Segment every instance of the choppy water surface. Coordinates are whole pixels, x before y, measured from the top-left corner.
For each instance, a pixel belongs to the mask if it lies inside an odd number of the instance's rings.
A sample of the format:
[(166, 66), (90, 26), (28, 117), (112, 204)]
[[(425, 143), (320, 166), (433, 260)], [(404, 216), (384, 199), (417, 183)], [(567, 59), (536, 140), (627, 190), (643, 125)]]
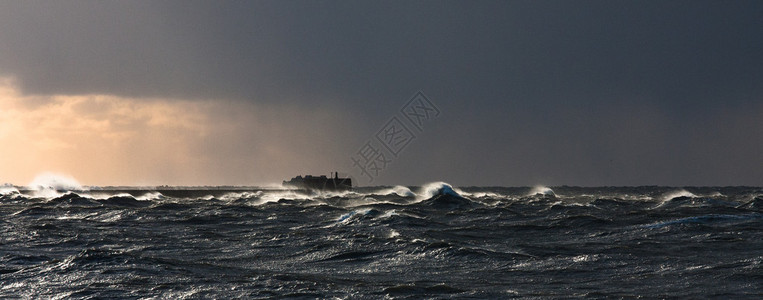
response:
[(602, 297), (677, 297), (760, 298), (763, 294), (763, 190), (759, 188), (676, 188), (654, 187), (614, 188), (451, 188), (446, 184), (438, 183), (423, 187), (377, 187), (337, 193), (314, 193), (273, 189), (186, 191), (85, 191), (39, 194), (7, 188), (0, 193), (0, 298), (93, 298), (237, 298), (301, 297), (306, 298), (494, 298), (527, 297), (553, 298), (569, 296)]

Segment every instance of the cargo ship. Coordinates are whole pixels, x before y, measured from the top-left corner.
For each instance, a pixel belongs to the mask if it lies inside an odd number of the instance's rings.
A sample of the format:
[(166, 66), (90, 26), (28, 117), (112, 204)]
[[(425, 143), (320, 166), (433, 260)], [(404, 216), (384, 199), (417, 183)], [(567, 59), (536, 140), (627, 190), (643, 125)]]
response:
[(342, 178), (338, 176), (338, 172), (334, 172), (329, 176), (322, 175), (320, 176), (305, 175), (304, 177), (300, 175), (282, 183), (283, 187), (290, 187), (309, 190), (347, 190), (352, 188), (352, 183), (351, 178)]

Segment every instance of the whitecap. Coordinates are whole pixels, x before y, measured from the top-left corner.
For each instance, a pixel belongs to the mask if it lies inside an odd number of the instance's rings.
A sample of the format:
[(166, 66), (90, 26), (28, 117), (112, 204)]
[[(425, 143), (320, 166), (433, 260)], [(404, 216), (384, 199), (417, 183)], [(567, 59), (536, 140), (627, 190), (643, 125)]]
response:
[(698, 196), (684, 189), (679, 189), (681, 190), (677, 190), (669, 192), (664, 195), (662, 200), (665, 201), (669, 201), (669, 200), (681, 197), (693, 198), (697, 198)]
[(72, 190), (81, 191), (85, 189), (82, 186), (77, 180), (70, 176), (48, 172), (44, 172), (36, 176), (33, 180), (28, 186), (31, 189), (41, 190), (42, 189), (50, 189), (62, 191), (70, 191)]
[(542, 195), (547, 196), (551, 196), (555, 197), (557, 196), (554, 191), (550, 188), (545, 186), (541, 186), (540, 185), (533, 187), (529, 193), (526, 195), (529, 196)]
[(11, 195), (20, 194), (19, 190), (14, 187), (10, 186), (2, 186), (4, 187), (0, 187), (0, 196), (7, 196)]
[(375, 194), (384, 195), (393, 195), (393, 194), (397, 195), (401, 197), (414, 197), (417, 195), (408, 188), (404, 186), (403, 186), (398, 185), (391, 188), (383, 189), (376, 192), (375, 193)]
[(425, 185), (421, 187), (421, 191), (417, 194), (419, 195), (418, 200), (422, 200), (429, 199), (435, 196), (440, 195), (448, 195), (462, 198), (464, 197), (460, 194), (464, 192), (453, 187), (449, 184), (444, 182), (434, 182)]

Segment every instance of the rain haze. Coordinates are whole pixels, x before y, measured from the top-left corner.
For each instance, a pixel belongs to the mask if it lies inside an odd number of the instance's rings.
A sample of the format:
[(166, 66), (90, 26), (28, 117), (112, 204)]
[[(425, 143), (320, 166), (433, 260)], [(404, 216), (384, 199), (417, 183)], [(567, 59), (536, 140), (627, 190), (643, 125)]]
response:
[[(336, 170), (363, 185), (418, 185), (441, 180), (457, 186), (585, 185), (763, 185), (763, 2), (757, 1), (135, 1), (1, 1), (0, 12), (0, 183), (26, 184), (43, 172), (63, 173), (86, 185), (267, 185), (301, 174), (326, 174)], [(389, 163), (369, 182), (351, 159), (394, 117), (405, 122), (401, 109), (420, 91), (439, 111)]]

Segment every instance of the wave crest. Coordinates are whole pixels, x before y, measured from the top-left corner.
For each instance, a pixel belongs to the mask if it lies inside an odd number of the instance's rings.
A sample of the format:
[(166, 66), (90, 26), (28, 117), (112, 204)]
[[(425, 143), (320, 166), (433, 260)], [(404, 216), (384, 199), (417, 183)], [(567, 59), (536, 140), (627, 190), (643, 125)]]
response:
[(676, 190), (665, 194), (663, 197), (663, 201), (668, 201), (674, 199), (683, 197), (688, 198), (697, 198), (698, 196), (684, 189), (679, 189), (681, 190)]
[(391, 188), (385, 189), (383, 189), (377, 192), (376, 193), (380, 195), (394, 195), (392, 194), (402, 197), (416, 197), (416, 194), (413, 192), (408, 188), (407, 187), (398, 185)]
[(450, 184), (443, 182), (435, 182), (423, 185), (419, 194), (421, 199), (429, 199), (441, 195), (445, 195), (463, 198), (458, 189), (454, 189)]
[(14, 187), (10, 186), (3, 186), (1, 187), (0, 188), (0, 196), (5, 196), (18, 195), (20, 194), (19, 190)]
[(36, 176), (33, 180), (28, 186), (31, 189), (41, 190), (42, 189), (51, 189), (61, 191), (66, 191), (77, 190), (79, 191), (84, 190), (81, 184), (77, 180), (70, 176), (48, 172), (44, 172)]
[(540, 185), (532, 188), (530, 192), (529, 192), (527, 196), (533, 196), (538, 195), (555, 197), (557, 196), (554, 191), (550, 188), (545, 186), (540, 186)]
[(34, 191), (34, 195), (37, 197), (50, 198), (60, 197), (67, 191), (84, 191), (86, 190), (77, 180), (70, 176), (48, 172), (43, 172), (35, 177), (32, 182), (28, 184), (28, 188)]

